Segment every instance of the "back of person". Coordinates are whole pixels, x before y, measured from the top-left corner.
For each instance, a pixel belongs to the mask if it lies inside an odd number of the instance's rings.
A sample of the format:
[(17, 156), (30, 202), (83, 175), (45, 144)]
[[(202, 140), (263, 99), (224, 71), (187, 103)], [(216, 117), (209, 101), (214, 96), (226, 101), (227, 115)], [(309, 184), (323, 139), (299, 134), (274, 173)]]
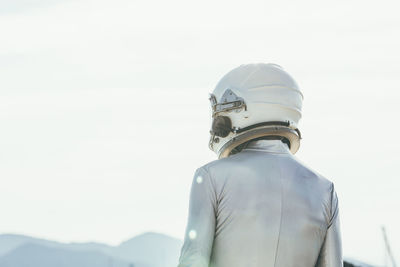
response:
[[(291, 266), (312, 267), (318, 264), (322, 266), (342, 266), (334, 259), (340, 259), (337, 254), (333, 259), (318, 257), (330, 250), (339, 251), (336, 243), (328, 244), (329, 240), (325, 240), (328, 231), (339, 231), (337, 219), (337, 199), (332, 183), (304, 166), (291, 155), (287, 145), (278, 140), (259, 140), (251, 143), (239, 153), (228, 158), (209, 163), (198, 170), (193, 181), (192, 197), (204, 199), (192, 199), (192, 203), (201, 203), (202, 207), (197, 209), (210, 212), (199, 216), (188, 225), (188, 230), (195, 234), (197, 240), (186, 242), (182, 249), (181, 266), (204, 266), (200, 265), (185, 265), (184, 259), (190, 254), (194, 257), (209, 259), (208, 267), (244, 267)], [(323, 261), (332, 261), (327, 265), (322, 265)], [(213, 216), (216, 221), (209, 221)]]
[(212, 123), (209, 146), (220, 158), (197, 169), (192, 182), (190, 197), (188, 221), (178, 267), (343, 267), (342, 257), (338, 201), (333, 183), (306, 167), (293, 156), (299, 148), (301, 135), (297, 125), (301, 117), (302, 95), (294, 79), (280, 67), (274, 64), (251, 64), (240, 66), (224, 76), (218, 84), (210, 98), (212, 109)]

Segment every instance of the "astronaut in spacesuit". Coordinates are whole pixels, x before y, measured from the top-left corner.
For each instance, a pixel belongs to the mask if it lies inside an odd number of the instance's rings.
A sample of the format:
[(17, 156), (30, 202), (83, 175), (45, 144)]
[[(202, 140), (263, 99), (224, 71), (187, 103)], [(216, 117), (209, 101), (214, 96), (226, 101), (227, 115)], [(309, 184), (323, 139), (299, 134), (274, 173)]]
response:
[(228, 73), (220, 80), (210, 97), (212, 109), (212, 126), (209, 146), (220, 158), (197, 169), (193, 179), (190, 196), (189, 215), (178, 267), (343, 267), (342, 258), (338, 200), (333, 183), (316, 172), (303, 165), (294, 155), (299, 148), (301, 136), (297, 127), (300, 120), (303, 96), (295, 80), (280, 66), (273, 64), (250, 64), (239, 66)]

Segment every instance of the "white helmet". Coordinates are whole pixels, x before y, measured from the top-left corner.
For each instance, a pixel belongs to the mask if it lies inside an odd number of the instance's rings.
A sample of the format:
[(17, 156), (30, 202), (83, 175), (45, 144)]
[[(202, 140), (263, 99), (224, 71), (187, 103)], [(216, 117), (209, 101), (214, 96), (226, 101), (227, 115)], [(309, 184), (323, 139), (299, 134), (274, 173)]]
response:
[(242, 65), (226, 74), (219, 82), (210, 97), (212, 108), (212, 126), (209, 147), (217, 154), (219, 158), (223, 158), (233, 154), (236, 148), (250, 140), (267, 136), (278, 136), (286, 139), (289, 143), (290, 151), (294, 154), (299, 148), (301, 136), (299, 131), (297, 125), (301, 117), (301, 112), (303, 96), (294, 79), (278, 65), (274, 64), (252, 64)]

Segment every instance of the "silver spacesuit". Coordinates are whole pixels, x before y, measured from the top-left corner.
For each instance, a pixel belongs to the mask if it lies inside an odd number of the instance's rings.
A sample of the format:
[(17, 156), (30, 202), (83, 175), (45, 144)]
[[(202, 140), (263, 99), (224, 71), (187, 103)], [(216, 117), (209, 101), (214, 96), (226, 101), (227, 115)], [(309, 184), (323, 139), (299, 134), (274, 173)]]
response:
[(332, 182), (306, 167), (291, 155), (287, 145), (278, 140), (260, 140), (252, 142), (241, 152), (230, 157), (212, 162), (198, 169), (193, 180), (190, 199), (189, 215), (184, 244), (182, 248), (179, 267), (311, 267), (315, 266), (332, 267), (342, 266), (340, 233), (337, 197)]
[(210, 133), (210, 149), (217, 153), (219, 160), (213, 161), (198, 169), (194, 176), (191, 189), (188, 221), (178, 267), (343, 267), (342, 258), (338, 202), (333, 183), (302, 164), (294, 155), (299, 148), (301, 136), (297, 126), (300, 119), (303, 96), (293, 78), (279, 66), (274, 64), (250, 64), (238, 67), (223, 77), (210, 97), (213, 113), (213, 121)]

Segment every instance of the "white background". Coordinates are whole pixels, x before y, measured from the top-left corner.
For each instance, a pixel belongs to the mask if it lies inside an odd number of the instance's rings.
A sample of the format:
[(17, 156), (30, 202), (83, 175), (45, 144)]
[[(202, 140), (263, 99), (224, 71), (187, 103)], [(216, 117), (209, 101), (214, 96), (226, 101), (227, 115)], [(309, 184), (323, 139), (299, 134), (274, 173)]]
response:
[(398, 1), (232, 1), (187, 1), (24, 0), (1, 0), (0, 5), (0, 233), (19, 233), (63, 241), (99, 241), (114, 244), (146, 231), (156, 231), (183, 238), (186, 221), (190, 184), (195, 169), (216, 157), (208, 149), (209, 111), (208, 94), (225, 73), (243, 63), (258, 62), (273, 62), (281, 65), (294, 76), (305, 95), (303, 117), (300, 126), (304, 136), (301, 148), (297, 155), (301, 160), (334, 182), (339, 196), (345, 256), (383, 265), (384, 249), (380, 226), (385, 224), (395, 256), (400, 259), (399, 133), (400, 71), (400, 24)]

